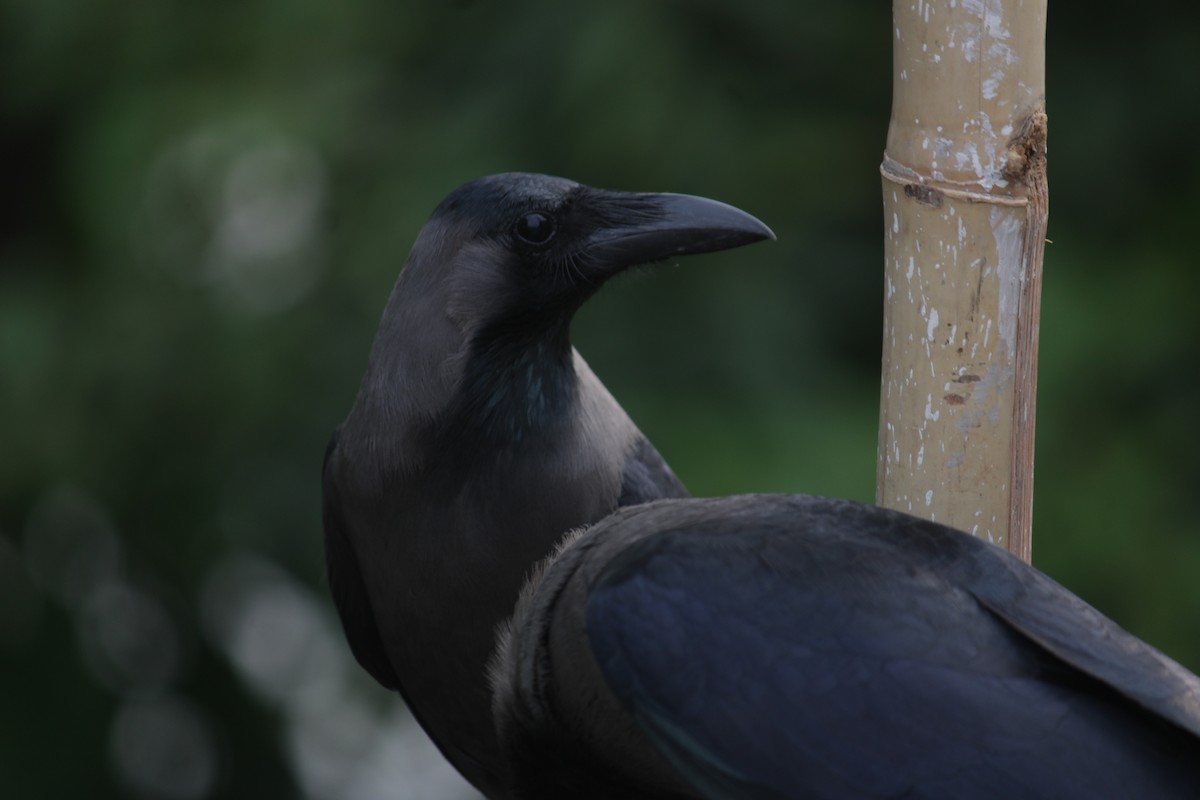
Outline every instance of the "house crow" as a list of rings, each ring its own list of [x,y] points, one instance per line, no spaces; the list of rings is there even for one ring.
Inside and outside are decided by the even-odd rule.
[[[894,511],[847,501],[800,496],[751,495],[716,499],[668,499],[620,510],[581,533],[573,533],[526,587],[492,667],[496,718],[505,757],[513,767],[512,796],[524,798],[721,798],[1059,800],[1200,798],[1200,681],[1040,572],[996,547],[956,530]]]
[[[505,796],[506,766],[497,747],[486,668],[498,625],[509,616],[530,570],[568,530],[597,521],[619,506],[687,495],[683,486],[569,343],[572,314],[608,279],[633,265],[745,245],[774,235],[754,217],[720,202],[684,195],[609,192],[538,174],[504,174],[476,180],[453,191],[436,209],[421,231],[386,306],[356,401],[328,447],[323,470],[323,514],[329,585],[351,648],[359,663],[384,686],[399,691],[424,729],[459,772],[489,796]]]

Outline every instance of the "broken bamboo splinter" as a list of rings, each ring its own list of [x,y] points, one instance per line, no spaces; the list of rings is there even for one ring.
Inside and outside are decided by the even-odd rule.
[[[893,108],[882,166],[885,233],[885,306],[876,502],[945,523],[990,540],[1028,561],[1030,557],[1036,372],[1041,275],[1048,202],[1045,165],[1044,58],[1046,0],[894,0]]]

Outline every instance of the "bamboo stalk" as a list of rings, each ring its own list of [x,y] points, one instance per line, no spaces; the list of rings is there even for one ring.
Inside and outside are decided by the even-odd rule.
[[[885,221],[885,309],[876,502],[959,527],[1030,559],[1037,346],[1042,263],[1048,203],[1045,163],[1044,58],[1046,0],[894,0],[893,109],[882,168]]]

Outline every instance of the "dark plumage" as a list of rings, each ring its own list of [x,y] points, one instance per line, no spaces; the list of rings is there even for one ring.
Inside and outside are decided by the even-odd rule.
[[[521,797],[906,798],[1046,798],[1195,798],[1200,792],[1200,681],[1035,569],[990,544],[943,526],[878,507],[813,497],[754,495],[716,499],[665,500],[619,511],[569,540],[526,589],[494,665],[497,721]],[[673,769],[645,756],[660,753]]]
[[[1191,798],[1200,796],[1200,681],[1035,569],[959,531],[874,506],[798,495],[689,499],[676,477],[569,345],[569,319],[607,278],[634,264],[757,241],[772,235],[761,223],[736,209],[696,197],[608,193],[545,176],[502,175],[467,184],[444,200],[422,231],[386,309],[358,398],[326,454],[324,516],[331,588],[352,649],[361,664],[384,685],[402,692],[429,735],[462,773],[492,798],[947,798]]]
[[[684,487],[571,346],[567,332],[573,314],[608,278],[635,264],[732,247],[773,237],[768,228],[744,212],[711,200],[681,195],[606,192],[548,176],[507,173],[467,183],[444,199],[421,231],[386,307],[357,399],[325,454],[323,510],[330,588],[355,657],[382,685],[401,691],[416,717],[449,760],[482,791],[500,797],[508,780],[495,738],[484,666],[494,646],[494,630],[511,612],[523,581],[566,531],[601,519],[618,506],[687,495]]]

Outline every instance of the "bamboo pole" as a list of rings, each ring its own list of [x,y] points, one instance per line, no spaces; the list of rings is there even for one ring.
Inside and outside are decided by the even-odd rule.
[[[876,502],[952,525],[1003,546],[1026,560],[1030,558],[1036,370],[1041,274],[1048,201],[1045,167],[1044,56],[1046,0],[894,0],[893,106],[882,172],[885,221],[885,306]]]

